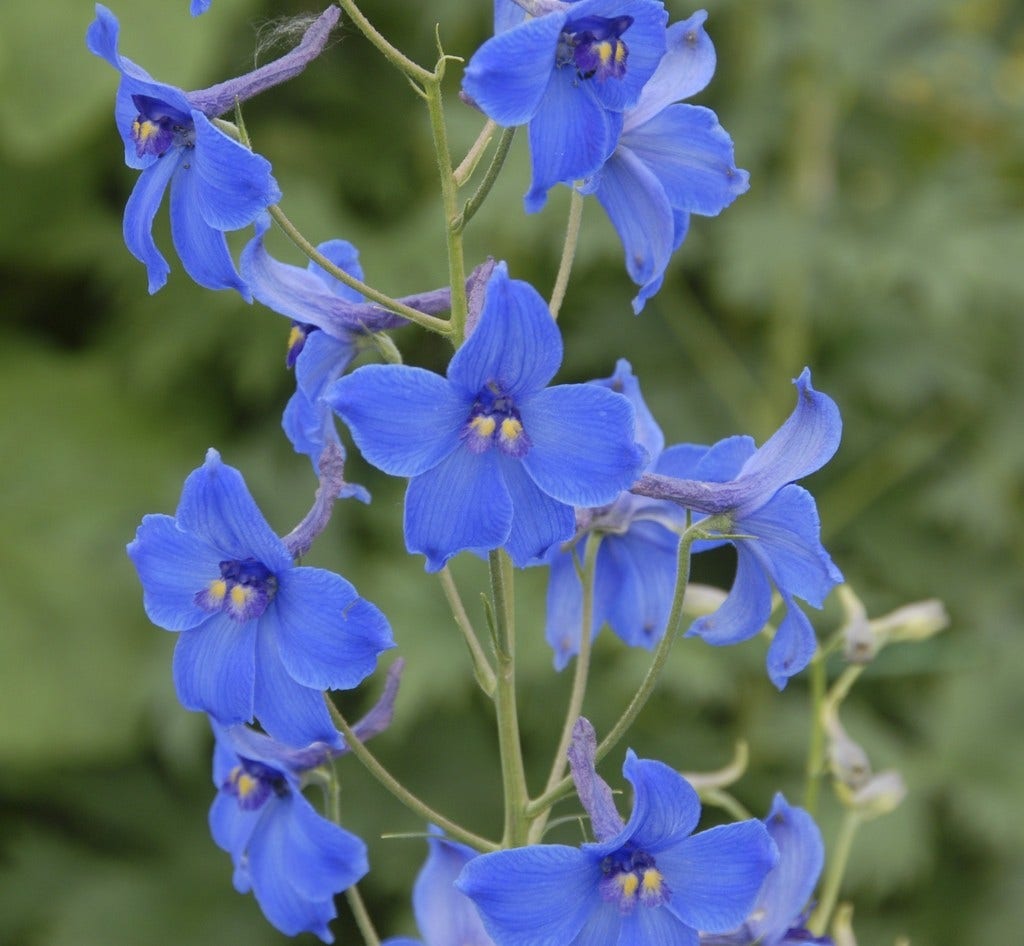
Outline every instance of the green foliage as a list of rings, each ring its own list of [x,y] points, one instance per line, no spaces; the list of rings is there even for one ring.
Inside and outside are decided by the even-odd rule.
[[[934,594],[947,601],[954,626],[940,639],[886,649],[849,699],[843,720],[878,768],[900,768],[910,789],[902,808],[862,829],[844,893],[856,902],[860,942],[886,945],[903,932],[919,944],[1015,941],[1022,919],[1021,628],[1024,300],[1023,164],[1024,15],[1011,0],[878,3],[730,0],[711,6],[708,28],[719,50],[718,74],[699,101],[717,109],[753,187],[717,220],[696,219],[660,293],[635,320],[617,238],[591,202],[565,309],[566,381],[610,374],[616,357],[628,356],[670,441],[709,441],[742,430],[763,439],[791,409],[791,379],[805,363],[842,408],[846,428],[839,456],[812,480],[830,551],[873,614]],[[154,943],[284,942],[231,887],[229,861],[207,836],[209,738],[203,721],[176,706],[168,672],[172,638],[148,625],[124,547],[143,513],[173,511],[182,480],[212,444],[242,470],[271,522],[283,532],[302,516],[315,486],[306,461],[291,454],[277,426],[292,381],[283,369],[286,323],[277,315],[192,285],[171,253],[165,221],[156,230],[173,268],[167,289],[148,298],[143,270],[122,245],[119,217],[133,181],[111,123],[114,72],[84,50],[91,1],[4,5],[0,14],[0,178],[5,182],[0,264],[6,293],[0,337],[3,563],[0,573],[0,940],[30,946]],[[394,295],[444,284],[443,231],[421,103],[350,26],[339,43],[303,77],[248,105],[245,119],[258,149],[272,161],[292,220],[315,241],[341,235],[359,246],[369,282]],[[497,833],[500,783],[483,704],[471,689],[467,659],[437,583],[401,553],[401,485],[352,460],[349,474],[372,490],[374,505],[343,504],[309,561],[339,569],[388,613],[408,668],[394,728],[377,743],[379,755],[429,801],[482,832]],[[798,677],[780,697],[763,678],[763,641],[724,651],[681,640],[660,690],[628,742],[689,772],[724,765],[738,737],[751,742],[751,771],[736,788],[742,803],[761,813],[776,787],[799,799],[807,734],[806,683]],[[219,0],[199,22],[187,17],[187,0],[116,5],[124,52],[163,80],[198,88],[249,67],[252,23],[310,6]],[[556,193],[540,216],[523,216],[526,136],[518,136],[504,177],[467,233],[471,264],[488,254],[509,259],[513,274],[550,288],[564,229],[566,193]],[[374,869],[367,883],[385,935],[414,932],[406,898],[424,846],[380,833],[423,830],[349,759],[342,765],[345,822],[370,840]],[[543,639],[543,575],[537,570],[520,581],[522,725],[532,785],[544,778],[570,678],[553,676]],[[436,21],[446,52],[467,57],[486,34],[491,5],[442,0],[412,5],[366,1],[366,12],[397,44],[426,63],[434,58]],[[587,709],[599,730],[616,718],[646,663],[600,636]],[[482,630],[482,565],[465,556],[454,567],[473,620]],[[408,361],[441,367],[446,347],[405,329],[396,338]],[[452,151],[461,156],[482,119],[452,99]],[[727,559],[698,564],[701,580],[729,581]],[[374,697],[372,686],[341,701],[352,717]],[[619,789],[619,751],[602,768]],[[826,834],[834,833],[837,809],[825,798]],[[819,626],[831,633],[838,619],[830,607]],[[669,0],[673,20],[691,11]],[[339,920],[339,942],[357,935]],[[283,242],[273,252],[300,261]]]

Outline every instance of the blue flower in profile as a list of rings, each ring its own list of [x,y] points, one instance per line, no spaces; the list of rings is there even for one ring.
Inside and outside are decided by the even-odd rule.
[[[483,854],[468,862],[456,885],[475,902],[490,935],[499,946],[587,946],[591,944],[699,946],[698,931],[719,932],[733,929],[748,915],[766,875],[777,859],[775,846],[761,822],[753,819],[694,833],[702,809],[696,792],[680,774],[661,762],[640,759],[628,750],[622,772],[634,788],[634,807],[625,825],[615,809],[611,790],[593,770],[593,729],[581,718],[574,733],[573,774],[581,801],[589,814],[596,841],[577,848],[561,845],[538,845]]]
[[[457,551],[505,548],[519,567],[538,561],[554,543],[567,540],[575,529],[574,505],[591,506],[610,502],[633,482],[645,458],[634,442],[634,414],[627,398],[589,383],[546,387],[562,361],[562,338],[541,296],[527,283],[509,278],[504,263],[499,263],[492,273],[474,332],[452,357],[445,378],[420,368],[402,365],[368,365],[338,380],[329,388],[325,398],[349,426],[355,442],[368,461],[390,475],[410,477],[405,503],[405,537],[409,552],[425,554],[429,571],[439,570]]]
[[[720,530],[737,550],[737,571],[730,593],[715,613],[698,618],[687,632],[716,645],[730,645],[754,637],[767,623],[772,610],[772,588],[778,591],[786,610],[766,655],[769,677],[779,689],[808,664],[816,649],[815,631],[794,598],[819,608],[842,576],[821,544],[819,516],[812,494],[793,483],[823,466],[837,450],[841,434],[841,420],[835,401],[812,388],[809,370],[805,369],[795,381],[798,394],[797,407],[783,425],[759,448],[746,436],[730,437],[709,448],[695,448],[686,469],[677,469],[673,477],[647,473],[632,489],[639,494],[673,501],[694,512],[725,517],[728,526]],[[694,548],[695,552],[712,547],[699,542]]]
[[[389,938],[383,946],[494,946],[472,901],[453,885],[463,868],[478,853],[466,845],[443,838],[434,831],[427,840],[429,849],[427,859],[417,877],[413,889],[413,910],[423,941],[402,937]]]
[[[707,12],[699,11],[685,21],[673,24],[667,31],[667,52],[635,105],[624,112],[622,130],[616,148],[600,170],[580,188],[585,193],[593,193],[607,213],[623,243],[627,270],[632,280],[642,288],[632,302],[636,314],[659,289],[671,255],[682,243],[688,230],[690,214],[716,215],[749,188],[748,172],[735,168],[733,143],[710,109],[678,102],[704,89],[715,70],[715,50],[703,27]]]
[[[779,792],[764,823],[779,852],[779,859],[766,878],[750,915],[738,929],[723,935],[706,935],[701,937],[701,946],[746,946],[755,942],[760,946],[793,946],[811,944],[818,946],[833,946],[830,937],[814,937],[805,927],[807,909],[824,864],[824,847],[820,831],[810,814],[801,808],[790,805]]]
[[[327,924],[336,917],[334,895],[355,883],[368,872],[366,846],[361,839],[318,814],[301,792],[304,773],[327,761],[333,753],[322,742],[297,750],[241,725],[225,728],[214,722],[215,745],[212,777],[219,791],[209,811],[209,825],[215,844],[230,854],[234,865],[233,883],[238,893],[253,893],[270,924],[288,936],[311,931],[327,944],[334,941]]]
[[[246,100],[300,73],[323,49],[341,10],[331,5],[306,31],[297,47],[284,56],[245,75],[192,93],[155,80],[143,69],[118,53],[119,25],[115,16],[103,4],[96,4],[96,17],[86,33],[88,49],[108,62],[122,74],[115,105],[115,121],[125,145],[125,164],[142,172],[126,204],[123,229],[127,249],[147,267],[150,294],[164,286],[170,268],[152,238],[152,223],[169,185],[172,240],[186,270],[197,283],[210,289],[235,289],[249,300],[250,292],[236,270],[224,233],[252,224],[281,195],[268,162],[228,136],[210,121]]]
[[[217,451],[209,450],[204,465],[187,477],[175,515],[146,515],[127,550],[143,584],[145,612],[155,625],[179,633],[172,667],[178,696],[185,708],[205,711],[225,726],[257,719],[274,738],[293,745],[339,740],[322,697],[322,690],[353,688],[375,669],[378,654],[394,645],[385,616],[342,577],[322,569],[296,566],[290,550],[265,521],[237,470],[222,463]]]
[[[577,531],[584,536],[575,547],[557,546],[548,555],[550,574],[547,593],[546,639],[555,652],[555,669],[563,669],[580,645],[583,591],[576,560],[583,557],[587,544],[600,536],[596,565],[592,635],[606,622],[617,636],[630,646],[654,647],[665,631],[675,583],[680,532],[685,525],[685,511],[673,503],[624,492],[607,506],[577,510]],[[694,448],[687,444],[665,448],[664,435],[646,405],[629,362],[620,359],[611,378],[590,382],[623,394],[633,405],[636,416],[636,439],[649,456],[645,471],[673,476],[688,468]]]
[[[545,204],[547,192],[557,182],[569,183],[595,173],[613,150],[622,127],[622,111],[635,104],[665,51],[666,10],[657,0],[580,0],[574,3],[541,3],[538,16],[515,25],[508,7],[495,7],[496,26],[501,31],[482,45],[468,62],[463,79],[463,92],[500,126],[528,125],[533,181],[525,199],[526,211],[535,212]]]

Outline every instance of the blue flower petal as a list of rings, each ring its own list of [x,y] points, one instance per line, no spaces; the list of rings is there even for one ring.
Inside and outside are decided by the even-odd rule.
[[[558,845],[541,845],[502,851],[478,856],[466,864],[455,886],[475,902],[490,936],[502,946],[565,946],[573,941],[590,916],[601,904],[598,888],[601,872],[599,865],[579,849]]]
[[[540,489],[518,461],[503,457],[500,464],[505,484],[512,498],[513,512],[510,532],[504,545],[516,566],[521,567],[537,563],[553,545],[570,539],[575,531],[575,514],[573,508],[552,498]]]
[[[708,12],[699,10],[686,20],[669,25],[666,35],[666,51],[652,77],[646,84],[635,107],[625,117],[624,133],[641,125],[673,103],[696,94],[708,84],[715,70],[716,56],[713,45],[703,27]]]
[[[277,595],[272,606],[278,621],[275,633],[281,660],[289,674],[302,685],[320,690],[354,688],[375,670],[379,653],[394,646],[388,622],[379,609],[358,595],[354,587],[341,576],[319,568],[297,567],[281,574]]]
[[[254,714],[262,726],[274,739],[291,746],[305,746],[318,741],[340,747],[341,741],[326,706],[322,690],[304,686],[295,680],[286,670],[279,651],[281,629],[276,611],[270,609],[261,617],[256,652],[256,665],[254,683]]]
[[[628,148],[619,146],[601,170],[595,195],[614,226],[623,245],[627,272],[637,285],[646,286],[664,272],[673,251],[674,223],[672,208],[661,182],[649,167]]]
[[[716,114],[709,109],[692,105],[678,104],[666,108],[643,125],[635,128],[623,136],[621,147],[634,153],[659,180],[672,206],[703,215],[716,215],[749,188],[749,174],[736,168],[732,140],[719,123]]]
[[[787,610],[768,649],[766,661],[769,678],[779,690],[784,689],[790,677],[803,670],[811,662],[817,647],[817,640],[812,626],[804,613],[788,596],[784,596]]]
[[[361,839],[319,815],[301,795],[296,794],[287,844],[283,852],[282,871],[300,895],[314,899],[327,898],[346,889],[366,874],[368,870],[366,847]]]
[[[212,0],[191,0],[190,7],[190,13],[192,16],[196,16],[200,15],[208,10],[211,4]]]
[[[707,932],[726,932],[741,924],[752,908],[762,883],[778,857],[777,849],[760,821],[751,820],[712,828],[685,839],[657,857],[657,863],[673,895],[665,906],[687,926]]]
[[[468,418],[471,407],[444,378],[427,370],[409,366],[387,365],[367,365],[336,381],[325,393],[325,399],[347,424],[358,447],[368,461],[390,475],[414,477],[436,466],[460,445],[460,433]]]
[[[216,450],[209,449],[203,466],[192,472],[185,481],[176,514],[179,527],[188,532],[194,532],[224,552],[224,558],[240,560],[255,558],[273,572],[279,572],[291,567],[293,561],[285,545],[269,526],[249,492],[239,471],[223,463]]]
[[[143,600],[147,615],[153,623],[168,630],[179,631],[195,627],[207,619],[210,614],[195,604],[195,596],[219,575],[219,562],[223,557],[217,548],[204,539],[178,529],[174,518],[164,515],[147,515],[143,519],[135,538],[127,547],[127,551],[139,575],[143,588]]]
[[[363,281],[364,275],[357,248],[347,240],[334,239],[320,243],[317,247],[318,252],[340,269],[356,279]],[[314,275],[333,293],[341,299],[355,303],[361,303],[365,301],[362,294],[339,280],[311,259],[307,265],[308,271]]]
[[[686,636],[699,636],[709,643],[718,646],[734,644],[748,639],[756,635],[768,621],[771,611],[771,585],[766,573],[750,548],[751,543],[741,541],[737,546],[737,568],[733,586],[724,602],[713,614],[697,618],[686,633]]]
[[[225,725],[250,721],[253,716],[253,694],[255,673],[257,621],[239,623],[223,613],[218,613],[198,627],[181,632],[174,652],[173,675],[179,700],[188,709],[205,711]]]
[[[610,503],[633,484],[646,460],[645,452],[634,443],[634,410],[626,398],[598,385],[558,385],[544,389],[520,405],[521,418],[532,445],[521,462],[540,488],[555,499],[574,506],[599,506]]]
[[[197,176],[195,196],[204,219],[209,226],[219,230],[236,230],[252,223],[268,206],[281,199],[281,192],[271,173],[270,163],[263,157],[254,153],[219,130],[198,109],[191,112],[195,126],[196,142],[189,159],[190,168]]]
[[[618,946],[622,941],[620,937],[624,931],[625,927],[624,918],[617,904],[609,902],[600,902],[594,909],[592,913],[588,916],[585,924],[570,946],[605,946],[612,943]]]
[[[625,359],[619,359],[612,377],[594,382],[625,396],[633,406],[635,417],[635,439],[646,451],[652,462],[659,457],[665,448],[665,442],[663,432],[643,399],[638,378],[633,373],[630,363]]]
[[[622,919],[622,933],[616,946],[698,946],[700,939],[697,931],[686,925],[668,910],[638,908]]]
[[[658,456],[653,471],[659,474],[684,479],[698,479],[697,471],[701,462],[709,452],[709,448],[705,445],[689,444],[677,444],[667,448]],[[751,440],[751,453],[753,450],[753,444]]]
[[[123,235],[127,248],[137,259],[146,265],[148,277],[148,289],[151,294],[156,293],[166,283],[170,268],[166,260],[157,247],[152,236],[152,224],[168,184],[184,157],[183,152],[173,149],[141,173],[126,203],[123,221]]]
[[[523,281],[510,279],[505,262],[498,262],[486,286],[484,305],[475,330],[452,358],[447,371],[448,380],[458,388],[467,400],[472,401],[488,384],[496,383],[503,393],[517,400],[542,389],[551,379],[560,366],[563,349],[561,335],[543,299],[531,285]]]
[[[585,84],[581,87],[573,70],[561,69],[553,75],[547,93],[529,125],[529,134],[532,174],[531,186],[524,199],[525,210],[530,214],[539,211],[545,204],[548,190],[557,183],[569,183],[592,175],[602,166],[614,148],[622,123],[622,114],[607,111]]]
[[[695,471],[694,478],[714,482],[726,482],[735,478],[746,462],[757,451],[754,439],[746,435],[735,435],[719,441],[706,451]]]
[[[476,856],[476,852],[464,845],[435,836],[428,838],[429,853],[426,862],[417,877],[413,890],[413,910],[426,946],[493,946],[473,902],[453,885],[465,865]]]
[[[501,475],[496,449],[479,455],[461,447],[435,467],[411,480],[406,494],[404,524],[407,549],[427,557],[426,570],[437,571],[455,554],[466,549],[488,550],[502,547],[508,538],[513,518],[512,499]]]
[[[212,804],[208,816],[208,822],[212,837],[216,845],[231,855],[236,867],[234,883],[237,891],[244,894],[251,890],[251,881],[248,871],[248,865],[244,856],[249,840],[262,812],[258,810],[246,811],[240,807],[236,798],[224,792],[219,791]],[[237,756],[232,763],[237,765]],[[219,789],[222,780],[217,780]]]
[[[463,79],[463,91],[493,120],[504,127],[524,124],[532,118],[544,96],[555,65],[557,43],[565,20],[564,14],[553,13],[526,22],[489,39],[472,57],[466,67]]]
[[[554,652],[554,668],[561,671],[579,650],[581,639],[582,615],[582,587],[572,552],[559,552],[549,555],[550,569],[547,588],[545,637]]]
[[[252,299],[250,291],[236,270],[223,232],[210,226],[204,216],[204,211],[198,191],[200,180],[194,171],[183,164],[171,180],[170,211],[172,239],[185,270],[196,283],[210,289],[236,289],[248,302]]]

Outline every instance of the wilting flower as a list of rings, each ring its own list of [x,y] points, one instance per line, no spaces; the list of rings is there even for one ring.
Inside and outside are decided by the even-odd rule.
[[[622,111],[635,104],[664,53],[667,14],[662,3],[655,0],[583,0],[570,4],[550,4],[554,9],[512,27],[508,7],[496,7],[496,24],[502,31],[483,44],[467,64],[462,85],[466,95],[500,126],[528,125],[532,168],[532,184],[524,200],[529,212],[540,210],[552,185],[590,176],[602,165],[614,148],[622,126]]]
[[[251,721],[255,715],[271,736],[293,745],[338,739],[322,697],[322,690],[353,688],[375,669],[378,654],[394,645],[385,616],[342,577],[322,569],[296,566],[287,547],[263,518],[238,471],[223,464],[217,451],[209,450],[204,465],[187,477],[175,516],[147,515],[127,549],[143,584],[145,612],[156,625],[180,633],[174,655],[173,671],[178,697],[186,708],[207,712],[223,725]]]
[[[489,933],[499,946],[667,943],[698,946],[698,930],[717,932],[733,929],[748,915],[768,871],[778,858],[775,846],[761,822],[752,820],[721,826],[693,835],[701,811],[697,793],[681,775],[661,762],[640,759],[628,750],[622,773],[634,787],[634,807],[629,822],[624,825],[614,806],[611,790],[593,769],[593,729],[581,718],[574,733],[573,776],[597,840],[577,848],[560,845],[538,845],[480,855],[467,863],[456,885],[476,903]]]
[[[648,473],[632,488],[637,494],[671,500],[692,511],[720,517],[718,530],[737,550],[737,569],[733,587],[725,601],[714,613],[697,619],[687,633],[717,645],[734,644],[754,636],[765,626],[772,611],[772,587],[777,589],[787,609],[767,653],[768,676],[779,689],[809,662],[817,645],[813,629],[794,597],[819,608],[842,576],[820,542],[820,522],[813,496],[793,482],[819,469],[836,452],[841,434],[841,420],[835,401],[812,388],[809,370],[805,369],[795,382],[798,394],[797,407],[780,429],[758,449],[750,437],[732,437],[694,453],[685,476],[678,470],[673,478]],[[695,551],[710,547],[698,544]]]
[[[231,259],[224,233],[252,224],[281,195],[268,163],[216,127],[211,120],[267,89],[299,74],[323,49],[341,10],[332,5],[307,29],[298,46],[284,56],[245,75],[193,93],[154,80],[145,70],[118,53],[119,23],[103,4],[96,4],[96,17],[86,34],[88,49],[122,73],[115,106],[115,122],[124,142],[126,164],[142,171],[125,208],[124,237],[129,251],[147,267],[151,294],[164,286],[170,268],[152,238],[152,222],[169,184],[172,240],[188,274],[200,285],[214,289],[233,288],[249,299],[249,291]]]
[[[368,461],[389,474],[411,478],[405,501],[405,538],[409,551],[426,555],[428,571],[439,569],[460,550],[484,551],[504,547],[519,567],[539,559],[553,544],[570,538],[575,526],[574,505],[589,506],[610,502],[633,482],[644,455],[634,443],[632,407],[624,397],[592,384],[546,386],[562,361],[562,338],[541,297],[528,283],[509,279],[505,265],[499,262],[491,276],[475,331],[450,360],[446,377],[405,365],[367,365],[333,383],[325,397],[350,427],[355,442]]]
[[[423,942],[403,937],[397,937],[386,940],[384,946],[493,946],[474,905],[454,884],[462,869],[478,853],[465,845],[443,838],[434,833],[427,839],[429,850],[427,859],[417,877],[413,890],[413,909]]]
[[[547,594],[547,640],[555,652],[555,668],[562,669],[580,648],[583,590],[575,558],[582,558],[588,543],[601,538],[595,565],[592,635],[606,622],[626,644],[652,648],[665,632],[675,583],[680,530],[685,524],[685,512],[676,504],[623,492],[608,506],[577,510],[577,529],[584,535],[575,547],[555,546],[546,558],[551,568]],[[681,444],[665,449],[663,434],[643,400],[638,382],[626,360],[620,360],[612,377],[591,383],[622,393],[632,403],[636,416],[636,439],[649,456],[645,471],[674,476],[687,467],[694,447]]]
[[[303,774],[328,760],[331,754],[323,743],[296,750],[243,726],[224,728],[214,722],[215,746],[212,777],[219,791],[209,811],[210,830],[216,844],[231,855],[234,866],[233,884],[240,894],[252,891],[269,922],[284,934],[313,933],[326,943],[334,941],[327,923],[335,917],[334,895],[357,882],[369,870],[365,845],[358,837],[319,815],[301,793]]]
[[[705,88],[715,69],[715,50],[703,27],[707,12],[699,11],[685,21],[673,24],[667,30],[667,51],[650,81],[645,85],[636,105],[625,110],[620,138],[613,153],[597,173],[580,188],[586,193],[594,193],[616,228],[624,247],[627,272],[641,290],[633,301],[634,312],[639,313],[645,302],[659,290],[670,256],[682,242],[688,229],[690,213],[715,216],[748,188],[748,173],[735,167],[732,141],[709,108],[678,103]]]

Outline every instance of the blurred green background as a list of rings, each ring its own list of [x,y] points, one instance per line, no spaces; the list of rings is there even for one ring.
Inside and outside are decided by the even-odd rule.
[[[861,831],[846,885],[861,944],[1018,943],[1024,923],[1022,595],[1024,470],[1024,9],[1013,0],[725,1],[708,4],[719,73],[698,101],[717,110],[753,187],[717,220],[696,219],[659,295],[634,319],[618,240],[595,203],[587,203],[577,266],[563,313],[566,381],[610,375],[616,358],[629,357],[669,441],[709,442],[739,431],[764,439],[792,409],[791,381],[805,364],[843,409],[844,442],[835,460],[811,479],[829,550],[874,616],[916,598],[943,597],[953,627],[924,645],[892,647],[866,672],[843,716],[878,768],[898,767],[910,787],[903,807]],[[244,474],[272,524],[284,533],[305,513],[314,485],[307,460],[292,453],[278,426],[293,380],[283,368],[286,320],[230,293],[210,293],[192,284],[173,255],[163,214],[155,230],[174,271],[158,296],[121,242],[121,212],[133,182],[111,119],[116,74],[82,42],[94,8],[84,0],[0,4],[0,269],[5,293],[0,333],[0,524],[0,943],[20,946],[281,943],[252,900],[232,892],[230,862],[207,836],[210,740],[204,719],[177,706],[169,676],[173,636],[149,626],[124,548],[144,512],[173,512],[182,482],[212,444]],[[445,283],[442,231],[425,115],[405,84],[351,27],[304,76],[248,105],[245,116],[257,149],[272,161],[288,214],[314,242],[340,235],[359,245],[368,280],[395,296]],[[436,581],[400,551],[402,488],[352,457],[349,473],[375,494],[371,508],[344,503],[308,560],[341,571],[388,614],[408,666],[395,725],[374,747],[425,798],[484,832],[497,834],[500,787],[487,707],[469,685],[467,663]],[[678,644],[662,687],[628,744],[691,771],[724,765],[738,736],[752,743],[751,769],[735,791],[752,812],[764,813],[776,788],[799,800],[807,721],[807,681],[798,677],[781,696],[764,679],[762,642],[719,651],[691,639]],[[122,23],[121,50],[161,80],[196,89],[251,68],[255,24],[311,9],[298,1],[216,0],[207,16],[192,21],[185,0],[135,0],[113,6]],[[416,934],[407,899],[424,844],[379,835],[423,830],[348,759],[342,767],[346,824],[370,840],[373,870],[366,884],[383,935]],[[520,212],[529,174],[521,135],[504,179],[469,232],[471,264],[490,252],[546,293],[553,282],[568,201],[564,187],[537,217]],[[543,636],[543,574],[531,571],[520,584],[523,730],[535,784],[550,755],[569,679],[553,675]],[[489,1],[442,0],[413,4],[366,0],[366,12],[398,45],[430,64],[437,21],[446,51],[467,57],[489,32]],[[607,727],[641,676],[645,661],[601,635],[587,713]],[[409,362],[442,368],[445,348],[407,328],[396,337]],[[450,115],[457,157],[474,137],[481,118],[453,100]],[[459,560],[456,572],[478,619],[479,563]],[[730,560],[697,561],[697,578],[728,583]],[[377,696],[379,680],[341,699],[353,715]],[[338,941],[357,941],[342,902]],[[837,812],[826,792],[823,826],[831,837]],[[839,619],[833,604],[818,622],[827,634]],[[620,751],[603,770],[618,789]],[[275,241],[274,252],[297,264],[297,254]],[[672,20],[692,10],[668,0]]]

